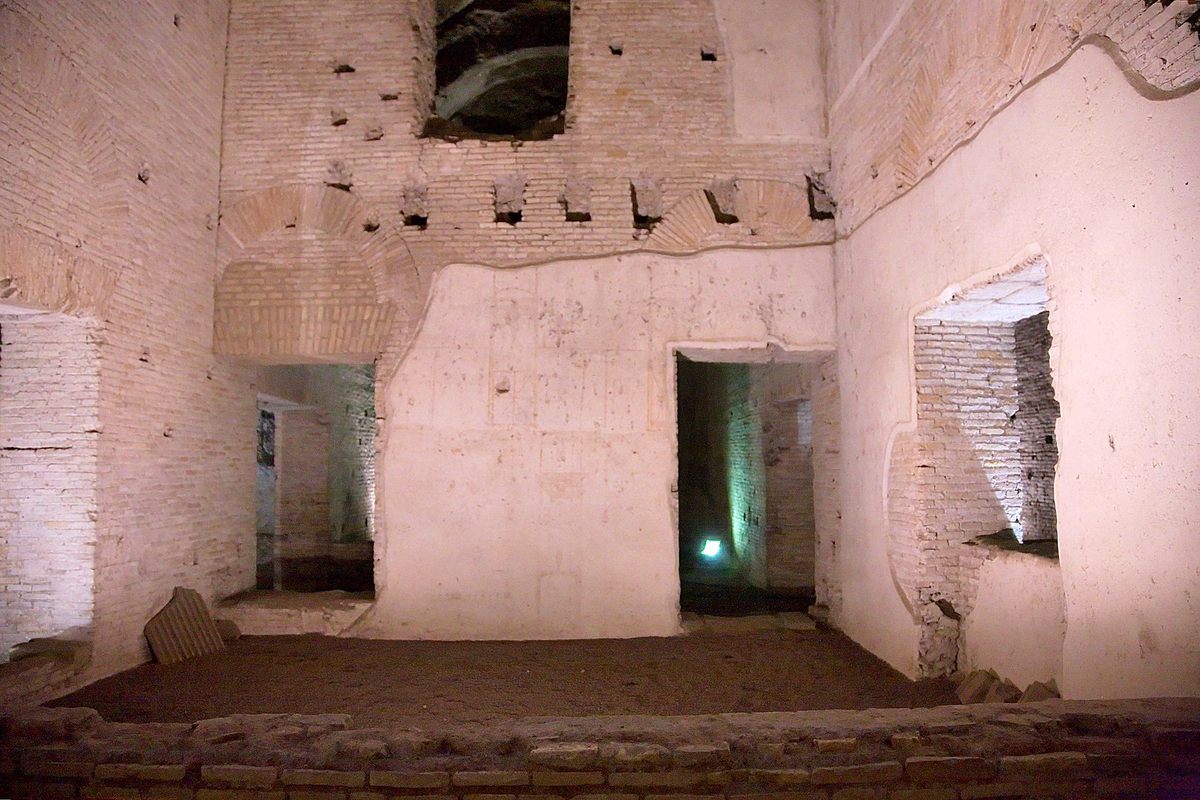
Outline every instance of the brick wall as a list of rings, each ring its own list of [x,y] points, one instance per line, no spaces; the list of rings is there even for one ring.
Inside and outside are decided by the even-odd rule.
[[[423,270],[459,261],[503,265],[636,249],[645,232],[634,229],[630,182],[645,175],[661,186],[664,208],[709,185],[715,176],[793,180],[822,168],[828,157],[823,138],[745,141],[734,134],[730,86],[730,55],[723,45],[712,2],[685,0],[665,9],[632,0],[602,0],[573,7],[567,132],[551,140],[520,143],[423,139],[416,136],[427,115],[432,87],[432,3],[426,0],[382,5],[364,0],[240,0],[232,5],[223,186],[226,203],[273,185],[326,183],[332,162],[344,164],[352,176],[353,192],[385,226],[400,228],[415,190],[423,190],[428,227],[402,229],[404,241]],[[494,222],[493,187],[498,177],[520,174],[526,184],[522,221],[516,226]],[[569,179],[588,185],[591,222],[567,222],[560,198]],[[730,241],[770,235],[727,225]],[[383,138],[368,141],[363,133],[374,126],[383,129]],[[334,73],[334,63],[353,65],[354,73]],[[715,50],[717,61],[701,60],[701,48]],[[332,125],[333,110],[347,118],[346,124]],[[815,45],[819,32],[815,26],[805,34]],[[670,149],[660,145],[666,135],[674,142]],[[619,43],[620,57],[609,49]]]
[[[1167,92],[1192,85],[1200,78],[1200,45],[1186,5],[1173,8],[1137,0],[1019,0],[981,5],[969,0],[919,0],[909,3],[836,0],[826,18],[829,29],[830,137],[833,147],[833,185],[839,201],[838,230],[849,232],[928,175],[964,141],[976,135],[989,118],[1086,40],[1105,36],[1132,72],[1155,88]]]
[[[767,583],[772,589],[811,589],[814,585],[815,535],[814,504],[813,420],[814,406],[811,390],[811,368],[794,365],[772,365],[755,367],[762,394],[763,456],[765,466],[767,502],[766,517]]]
[[[99,399],[95,566],[95,677],[141,662],[147,655],[141,627],[180,584],[195,587],[211,600],[253,584],[254,549],[254,436],[255,403],[251,368],[218,363],[212,353],[212,303],[224,55],[227,7],[224,2],[114,4],[87,0],[19,0],[0,9],[0,97],[7,112],[0,121],[0,141],[9,155],[0,164],[0,221],[26,238],[69,247],[74,256],[103,265],[116,282],[106,299],[98,341]]]
[[[435,727],[414,741],[414,733],[352,727],[345,716],[251,715],[204,720],[194,724],[108,725],[91,709],[34,709],[0,719],[13,732],[0,755],[0,793],[18,800],[162,796],[187,800],[278,800],[282,797],[345,800],[511,797],[581,800],[605,795],[637,800],[737,800],[745,797],[820,800],[980,800],[984,798],[1194,798],[1200,783],[1200,710],[1192,699],[1156,701],[1054,702],[917,709],[885,709],[716,716],[699,725],[679,718],[666,728],[653,717],[589,718],[575,721],[567,741],[544,741],[545,723],[481,727],[449,753],[435,751],[446,732]]]
[[[0,658],[6,657],[12,646],[30,638],[53,636],[71,629],[90,628],[93,616],[97,497],[97,449],[100,432],[99,413],[98,324],[58,314],[0,318],[0,542]]]
[[[279,544],[279,557],[285,561],[325,557],[330,553],[329,474],[330,426],[326,413],[315,409],[299,409],[276,412],[276,459],[278,503],[277,535]]]
[[[917,405],[917,440],[922,464],[915,472],[922,522],[916,529],[916,557],[911,564],[917,611],[923,622],[920,656],[922,667],[928,674],[949,674],[957,667],[960,627],[953,614],[966,615],[971,608],[978,571],[984,555],[978,547],[964,547],[962,543],[1012,527],[1019,515],[1021,478],[1018,433],[1014,422],[1017,410],[1017,383],[1013,324],[979,324],[918,321],[914,335]]]
[[[310,384],[313,400],[329,418],[328,497],[331,541],[337,542],[372,540],[374,533],[375,440],[375,368],[371,365],[314,367]]]
[[[897,516],[893,521],[893,566],[910,592],[923,625],[919,657],[921,669],[928,674],[945,674],[956,668],[961,632],[955,614],[966,616],[973,609],[980,567],[987,554],[980,546],[963,546],[973,539],[1009,529],[1021,531],[1026,517],[1040,525],[1038,538],[1053,538],[1053,482],[1057,453],[1053,438],[1057,407],[1050,381],[1048,316],[1045,312],[1018,322],[970,323],[918,318],[914,334],[914,361],[916,373],[917,426],[912,438],[899,442],[894,451],[890,504]],[[1047,536],[1043,527],[1048,516],[1051,527]]]
[[[1016,423],[1019,439],[1019,456],[1021,479],[1020,537],[1025,541],[1057,539],[1057,520],[1054,502],[1054,481],[1058,458],[1056,424],[1060,409],[1054,393],[1050,370],[1049,351],[1051,340],[1048,325],[1048,311],[1038,315],[1017,321],[1014,327],[1018,407]]]
[[[769,556],[767,548],[766,511],[768,502],[761,397],[756,390],[755,374],[749,365],[720,365],[722,376],[722,407],[717,418],[723,425],[726,456],[726,484],[729,497],[730,526],[733,543],[744,577],[756,586],[766,587]]]

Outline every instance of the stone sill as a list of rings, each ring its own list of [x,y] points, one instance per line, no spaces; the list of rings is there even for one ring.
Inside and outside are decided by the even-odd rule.
[[[1010,530],[1006,529],[990,535],[977,537],[965,543],[969,545],[980,546],[999,551],[1017,553],[1057,561],[1059,557],[1058,545],[1057,540],[1045,540],[1021,543],[1017,540]]]

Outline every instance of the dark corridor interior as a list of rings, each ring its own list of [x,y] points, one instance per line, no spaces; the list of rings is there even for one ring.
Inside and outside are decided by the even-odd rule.
[[[814,534],[813,505],[811,367],[799,364],[706,363],[677,355],[679,484],[679,561],[682,611],[709,615],[734,616],[805,610],[814,601],[813,582]]]
[[[295,396],[304,402],[262,397],[260,403],[258,424],[257,535],[257,588],[265,590],[370,592],[373,588],[374,474],[375,418],[373,365],[310,365],[290,367]]]

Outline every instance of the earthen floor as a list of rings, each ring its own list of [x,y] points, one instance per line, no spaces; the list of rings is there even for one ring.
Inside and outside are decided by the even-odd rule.
[[[385,641],[315,636],[242,637],[223,652],[173,665],[147,664],[102,680],[50,705],[95,707],[107,720],[121,722],[182,722],[243,713],[339,713],[351,715],[353,727],[467,729],[525,717],[641,714],[682,715],[745,712],[935,706],[957,702],[948,681],[910,681],[840,634],[830,631],[773,630],[738,634],[701,634],[665,639],[498,642]]]

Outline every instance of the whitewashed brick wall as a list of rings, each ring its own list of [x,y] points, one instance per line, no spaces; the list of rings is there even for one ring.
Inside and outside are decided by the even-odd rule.
[[[99,324],[93,321],[54,314],[0,318],[0,623],[0,659],[15,645],[34,637],[54,636],[70,629],[90,628],[93,616],[97,499],[97,446],[100,434],[99,407]]]
[[[276,415],[276,461],[278,504],[277,534],[279,542],[279,557],[285,560],[328,557],[332,540],[330,534],[328,477],[330,428],[328,416],[324,412],[313,409],[279,411]]]
[[[375,438],[376,426],[375,403],[375,368],[371,365],[317,367],[313,371],[315,379],[310,384],[314,400],[329,416],[329,459],[328,463],[330,530],[330,541],[341,542],[372,540],[374,535]]]

